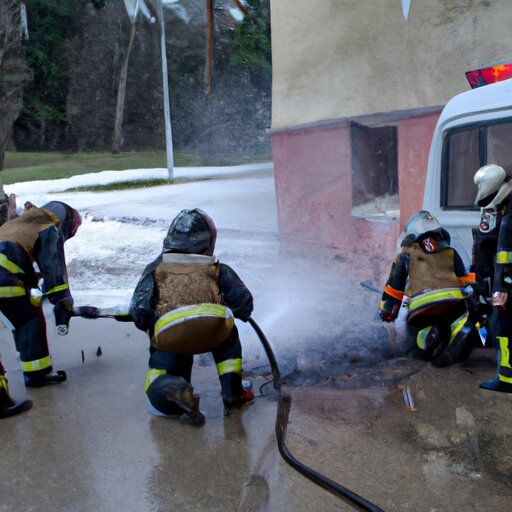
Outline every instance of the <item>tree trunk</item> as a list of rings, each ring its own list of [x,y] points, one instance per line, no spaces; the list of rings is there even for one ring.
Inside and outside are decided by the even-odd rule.
[[[136,15],[131,25],[129,41],[127,49],[120,73],[119,80],[114,129],[113,142],[112,150],[113,154],[119,154],[121,150],[122,138],[122,130],[127,79],[130,56],[134,41],[136,26]]]
[[[0,170],[3,169],[5,151],[10,138],[13,124],[22,108],[22,89],[28,78],[27,68],[21,46],[20,16],[21,0],[0,0]]]

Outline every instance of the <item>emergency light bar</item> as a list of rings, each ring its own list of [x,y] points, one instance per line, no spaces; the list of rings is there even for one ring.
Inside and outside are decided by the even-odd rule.
[[[512,63],[499,63],[487,67],[469,71],[465,73],[467,79],[472,89],[508,79],[512,77]]]

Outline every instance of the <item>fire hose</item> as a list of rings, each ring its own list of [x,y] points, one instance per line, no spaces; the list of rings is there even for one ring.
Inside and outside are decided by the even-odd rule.
[[[279,453],[282,457],[292,468],[317,485],[330,492],[339,498],[354,506],[359,510],[369,512],[384,512],[383,510],[349,489],[328,478],[301,462],[292,455],[286,444],[286,433],[291,405],[291,396],[282,390],[282,381],[278,364],[270,344],[265,335],[254,319],[249,318],[248,322],[254,330],[262,345],[269,361],[273,378],[273,385],[278,393],[278,403],[275,429]],[[113,318],[119,321],[133,321],[128,313],[117,308],[99,308],[92,306],[83,306],[73,308],[72,315],[87,318]]]
[[[333,481],[297,460],[291,453],[286,445],[285,438],[291,404],[291,399],[290,395],[282,391],[282,383],[278,365],[270,344],[262,331],[256,322],[250,317],[249,322],[255,331],[263,346],[271,367],[274,387],[278,393],[278,403],[276,423],[276,435],[279,452],[283,459],[293,468],[311,481],[340,498],[357,507],[359,510],[371,512],[382,512],[384,511],[349,489]]]

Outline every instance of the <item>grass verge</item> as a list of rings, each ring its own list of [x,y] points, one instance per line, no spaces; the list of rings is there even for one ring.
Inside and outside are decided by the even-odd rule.
[[[5,185],[20,182],[40,180],[51,180],[71,177],[71,176],[109,170],[167,168],[165,151],[138,151],[134,152],[125,152],[115,155],[109,152],[89,152],[69,153],[47,152],[6,152],[5,156],[4,169],[0,171],[0,182]],[[243,157],[229,155],[212,157],[206,162],[197,155],[188,153],[174,152],[174,166],[180,167],[236,165],[257,162],[263,162],[271,160],[271,154]]]

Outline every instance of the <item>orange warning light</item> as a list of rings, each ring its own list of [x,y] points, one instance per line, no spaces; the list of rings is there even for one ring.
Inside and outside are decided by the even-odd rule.
[[[511,78],[512,78],[512,63],[499,63],[486,67],[466,72],[466,77],[472,89]]]

